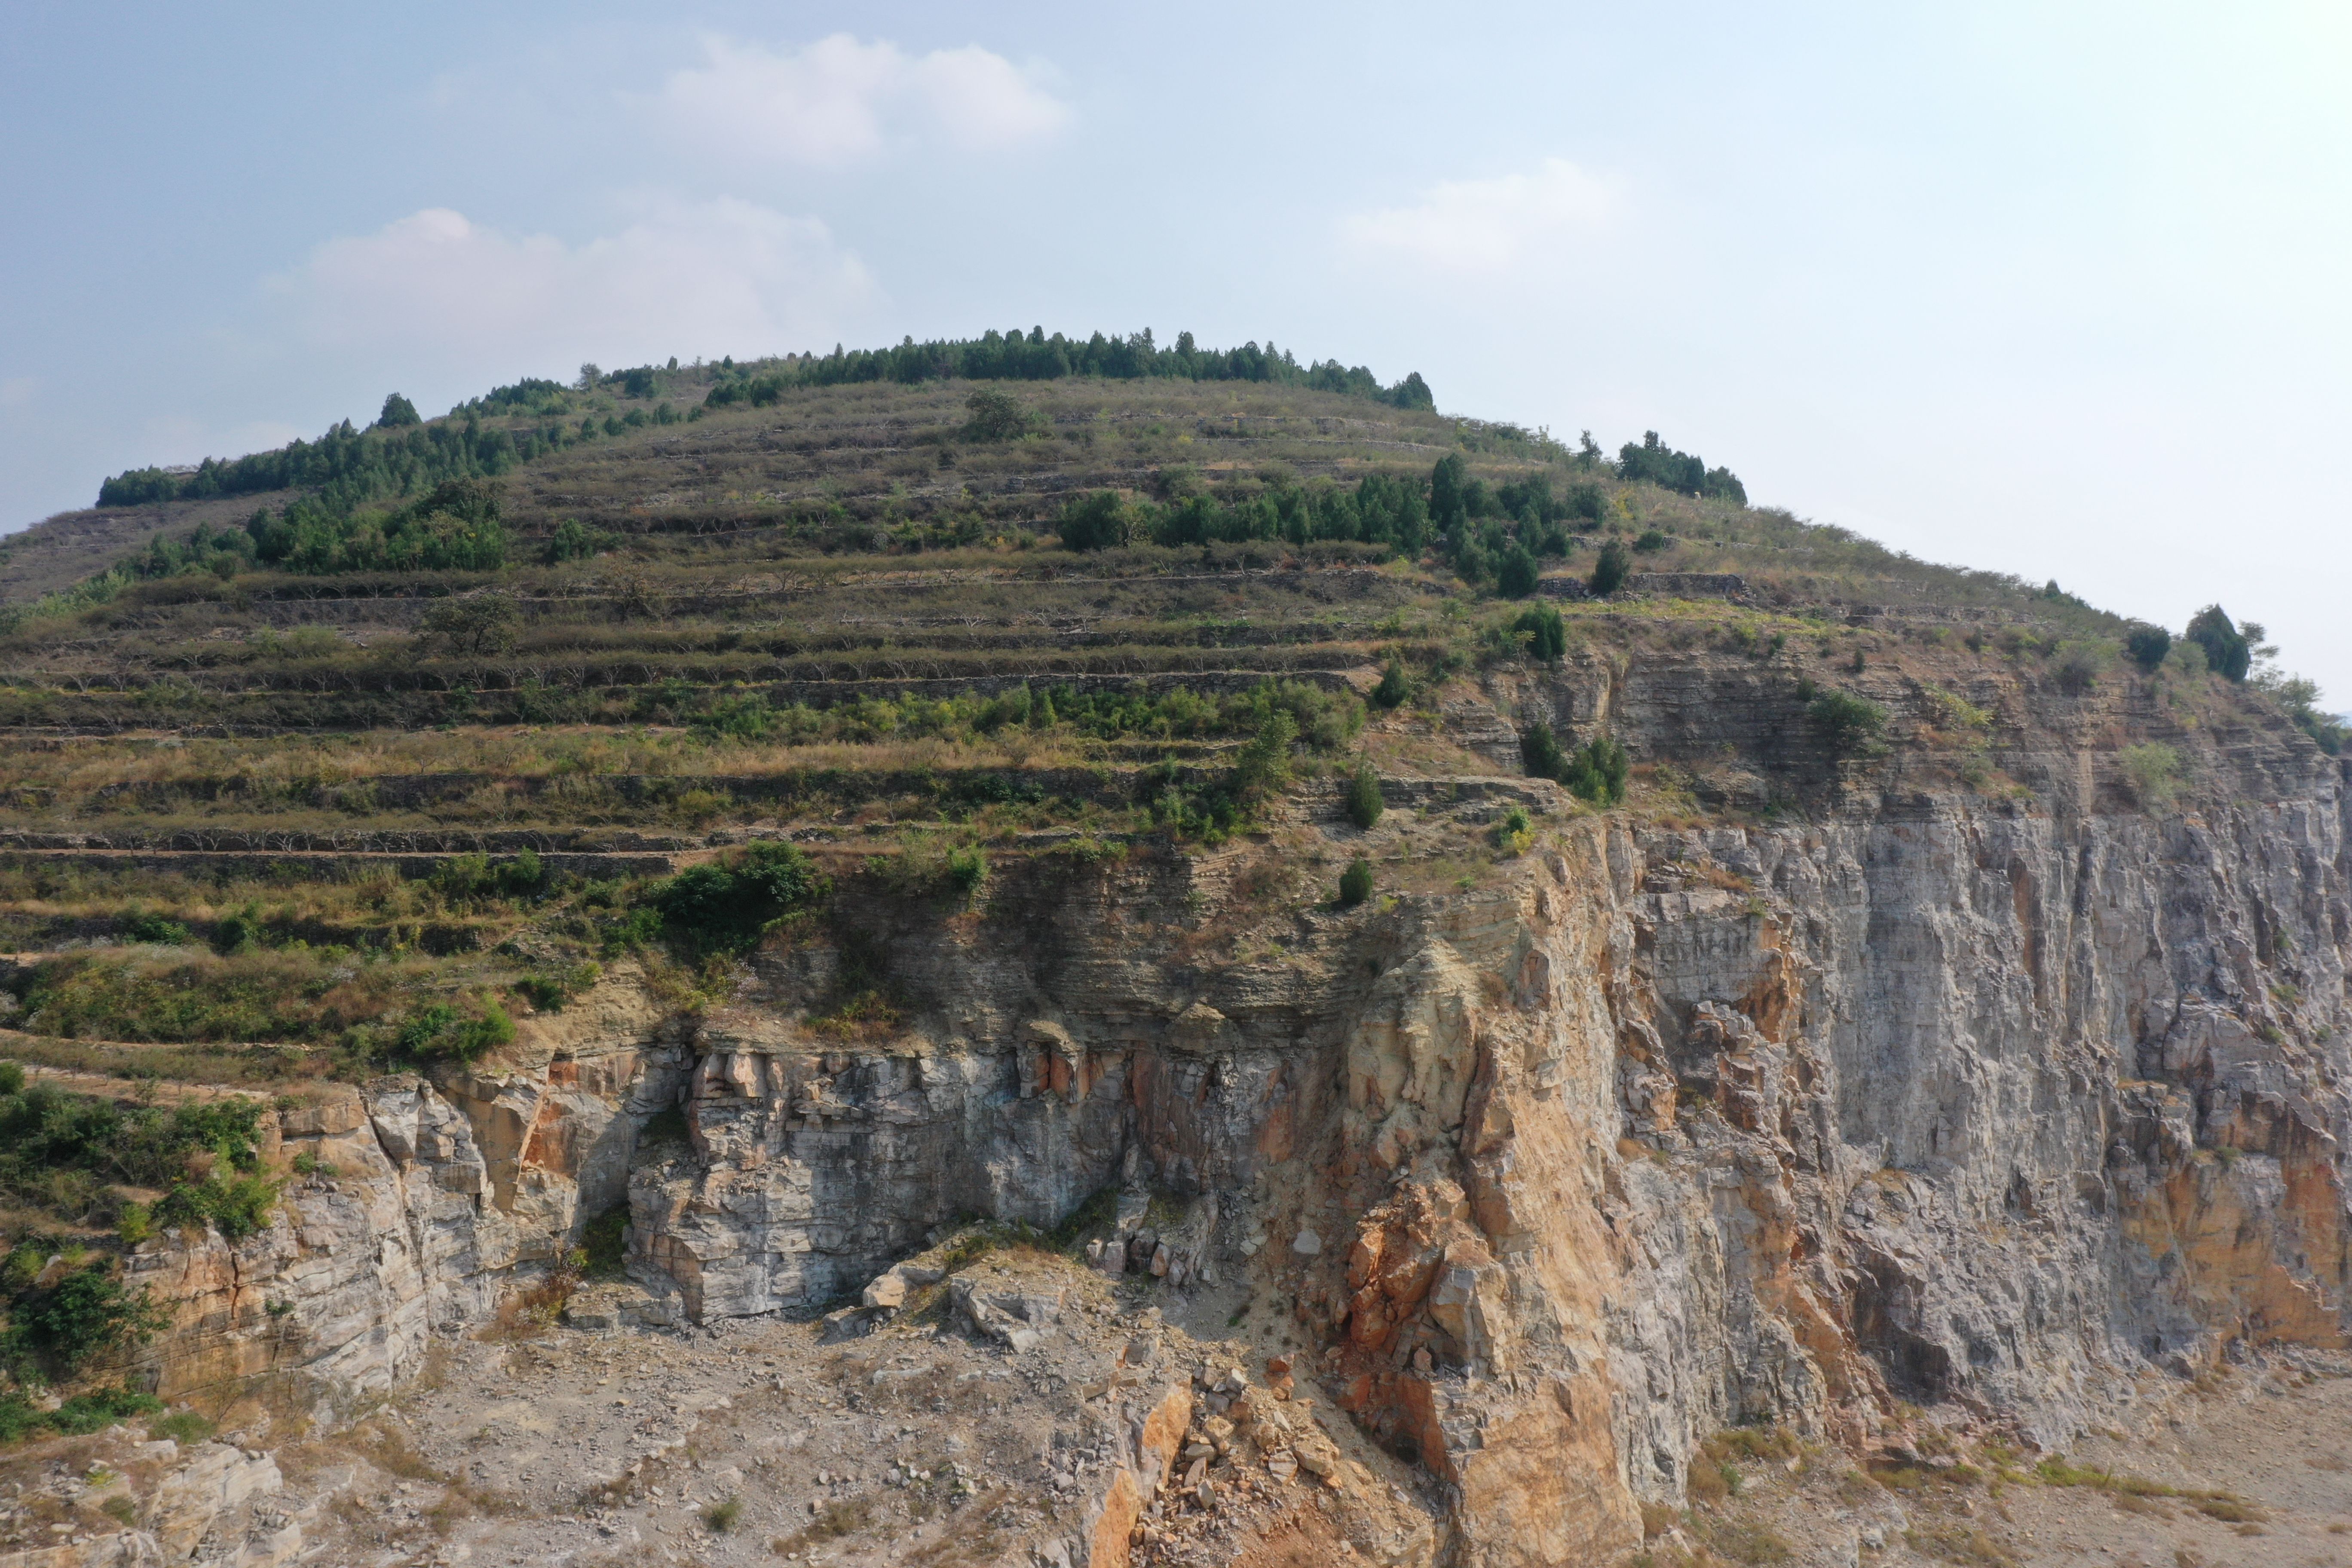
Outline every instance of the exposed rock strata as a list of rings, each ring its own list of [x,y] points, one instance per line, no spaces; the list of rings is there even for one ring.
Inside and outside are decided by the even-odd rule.
[[[1496,1565],[1591,1562],[1638,1539],[1640,1502],[1679,1500],[1696,1438],[1735,1421],[1785,1422],[1864,1446],[1895,1434],[1900,1401],[1948,1402],[2054,1441],[2098,1416],[2147,1365],[2191,1371],[2233,1341],[2343,1343],[2347,1289],[2345,951],[2351,935],[2338,775],[2305,748],[2256,734],[2215,742],[2202,807],[2164,818],[2117,806],[2096,756],[2020,751],[2051,805],[1885,790],[1810,825],[1647,832],[1582,816],[1481,891],[1300,919],[1289,952],[1254,963],[1191,964],[1180,950],[1190,910],[1225,900],[1243,858],[1137,860],[1005,889],[995,919],[901,923],[893,972],[929,1007],[887,1044],[827,1041],[792,1021],[823,980],[821,952],[763,957],[755,984],[683,1038],[620,1015],[519,1053],[506,1069],[378,1085],[284,1122],[339,1173],[299,1185],[276,1229],[239,1247],[149,1247],[139,1268],[183,1308],[189,1334],[163,1369],[174,1389],[283,1368],[362,1388],[401,1374],[433,1329],[483,1321],[593,1215],[626,1194],[635,1269],[695,1318],[814,1308],[851,1294],[959,1213],[1054,1224],[1106,1184],[1217,1197],[1215,1227],[1183,1261],[1291,1296],[1324,1346],[1317,1370],[1361,1426],[1445,1481],[1462,1561]],[[1537,694],[1568,727],[1605,716],[1663,756],[1696,745],[1672,669],[1636,689],[1598,667]],[[639,1130],[677,1102],[691,1141],[639,1147]]]

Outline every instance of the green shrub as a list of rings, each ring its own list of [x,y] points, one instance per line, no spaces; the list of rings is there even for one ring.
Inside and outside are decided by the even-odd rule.
[[[535,1008],[544,1011],[558,1011],[573,997],[593,987],[603,975],[602,966],[593,962],[583,962],[553,973],[528,975],[517,982],[515,988],[528,999]]]
[[[945,869],[948,881],[960,893],[969,896],[977,890],[988,876],[988,865],[983,852],[978,847],[963,847],[950,850],[946,858]]]
[[[110,1100],[72,1094],[45,1084],[24,1088],[19,1068],[16,1093],[0,1093],[0,1192],[76,1221],[110,1215],[115,1202],[110,1181],[161,1188],[188,1179],[191,1161],[230,1171],[249,1171],[257,1166],[261,1106],[243,1097],[163,1108],[118,1106]],[[11,1252],[0,1277],[0,1289],[27,1285],[54,1248],[44,1237],[27,1237]],[[134,1204],[110,1215],[126,1239],[142,1239],[155,1221]]]
[[[41,1374],[69,1376],[93,1356],[144,1342],[164,1325],[165,1317],[142,1290],[133,1293],[114,1277],[110,1263],[100,1261],[68,1272],[47,1289],[27,1287],[14,1293],[7,1305],[8,1326],[0,1332],[0,1352],[21,1376]]]
[[[622,1200],[595,1216],[582,1229],[583,1275],[589,1279],[618,1279],[624,1276],[625,1260],[625,1230],[631,1219],[627,1201]]]
[[[1869,752],[1885,731],[1888,715],[1881,705],[1861,695],[1841,689],[1830,689],[1814,694],[1805,710],[1809,721],[1823,733],[1833,755],[1843,760]]]
[[[2124,748],[2118,754],[2119,766],[2137,801],[2148,811],[2161,811],[2170,806],[2181,790],[2182,759],[2175,748],[2160,742],[2147,742]]]
[[[1524,852],[1532,844],[1533,829],[1531,819],[1524,807],[1516,805],[1509,808],[1494,830],[1494,839],[1497,848],[1506,856],[1516,856]]]
[[[1374,869],[1367,859],[1359,857],[1352,859],[1343,870],[1339,886],[1339,901],[1342,906],[1350,907],[1360,904],[1370,896],[1374,886]]]
[[[1572,753],[1563,751],[1549,725],[1540,722],[1531,726],[1521,737],[1522,763],[1528,775],[1554,779],[1582,799],[1605,808],[1622,802],[1630,773],[1630,758],[1622,746],[1608,736],[1598,736]]]
[[[974,441],[998,441],[1016,438],[1029,432],[1036,425],[1036,416],[1013,395],[993,386],[983,386],[974,391],[965,401],[969,418],[964,429],[966,438]]]
[[[193,945],[194,939],[192,931],[183,923],[152,914],[134,913],[126,917],[122,922],[121,934],[125,942],[175,946]]]
[[[725,1533],[732,1530],[740,1517],[743,1506],[739,1496],[731,1495],[725,1500],[713,1502],[703,1509],[701,1516],[706,1526],[715,1533]]]
[[[1660,530],[1653,528],[1644,531],[1633,542],[1633,549],[1638,552],[1653,552],[1664,550],[1671,544],[1671,538]]]
[[[1601,548],[1588,584],[1592,596],[1605,598],[1620,590],[1630,574],[1631,562],[1629,553],[1621,541],[1612,538]]]
[[[233,956],[252,952],[261,944],[262,929],[257,913],[249,907],[215,922],[212,945],[224,956]]]
[[[1514,633],[1524,638],[1528,656],[1538,660],[1557,661],[1564,656],[1566,646],[1565,624],[1558,610],[1550,605],[1535,605],[1522,612],[1511,624]]]
[[[1290,779],[1290,752],[1299,728],[1289,710],[1276,708],[1267,713],[1257,733],[1236,752],[1228,784],[1235,799],[1253,806],[1286,787]]]
[[[2092,641],[2070,640],[2061,644],[2051,667],[2053,677],[2061,690],[2070,695],[2081,695],[2092,689],[2105,672],[2112,660],[2112,645]]]
[[[1530,726],[1521,736],[1523,769],[1530,776],[1549,778],[1558,781],[1565,778],[1570,762],[1549,724],[1538,722]]]
[[[1349,819],[1359,829],[1369,830],[1378,822],[1384,811],[1379,774],[1369,760],[1360,763],[1349,778],[1346,792],[1346,809]]]
[[[117,1422],[163,1410],[163,1402],[152,1395],[120,1385],[113,1388],[100,1388],[72,1396],[53,1412],[37,1409],[21,1391],[0,1395],[0,1443],[11,1443],[41,1435],[87,1436]],[[151,1433],[158,1424],[150,1423]]]
[[[2291,720],[2326,752],[2332,756],[2342,754],[2347,743],[2352,743],[2352,727],[2320,708],[2321,691],[2317,685],[2308,679],[2266,672],[2256,678],[2257,684],[2280,704]]]
[[[512,1041],[516,1031],[511,1016],[494,998],[479,998],[478,1013],[469,1014],[448,1003],[432,1003],[411,1015],[395,1035],[395,1045],[402,1055],[419,1059],[451,1059],[467,1062]]]
[[[1402,705],[1411,695],[1411,685],[1401,660],[1392,655],[1385,664],[1381,680],[1370,694],[1370,702],[1384,709],[1392,709]]]
[[[1497,571],[1497,592],[1503,597],[1519,599],[1528,597],[1537,591],[1539,579],[1537,559],[1524,545],[1515,542],[1503,552]]]
[[[659,912],[667,933],[681,944],[699,952],[742,952],[754,949],[768,931],[783,919],[830,896],[830,885],[801,850],[787,842],[769,841],[752,844],[729,860],[695,866],[653,887],[646,902]]]
[[[177,1183],[153,1207],[153,1220],[158,1226],[198,1230],[208,1226],[228,1240],[242,1239],[266,1228],[282,1184],[257,1172],[227,1175],[216,1172],[206,1177]]]
[[[2188,624],[2184,638],[2202,648],[2208,668],[2236,683],[2245,681],[2251,670],[2254,637],[2247,634],[2253,628],[2241,629],[2217,604],[2201,609]]]
[[[206,1440],[213,1435],[213,1424],[191,1410],[172,1412],[149,1422],[148,1430],[152,1438],[167,1438],[184,1446]]]
[[[538,853],[527,847],[512,857],[494,862],[481,853],[456,856],[436,867],[430,883],[445,900],[456,906],[496,900],[536,898],[546,890],[549,879]]]
[[[2126,630],[2125,642],[2127,654],[2142,670],[2152,673],[2163,664],[2172,647],[2172,637],[2166,628],[2143,623],[2134,623]]]
[[[766,741],[779,724],[779,714],[761,692],[749,692],[719,699],[694,720],[694,729],[707,737],[730,739],[749,742]]]
[[[1071,551],[1090,552],[1124,544],[1128,542],[1129,523],[1126,511],[1116,491],[1099,490],[1065,503],[1056,527],[1064,547]]]

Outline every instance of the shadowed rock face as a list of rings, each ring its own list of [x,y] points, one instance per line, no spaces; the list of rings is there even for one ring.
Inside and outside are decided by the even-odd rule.
[[[1289,918],[1278,956],[1195,958],[1185,933],[1244,899],[1252,848],[1193,859],[1151,854],[1008,878],[985,917],[888,914],[891,973],[918,1007],[887,1037],[823,1037],[801,1021],[824,982],[822,952],[770,952],[733,1001],[688,1026],[619,1008],[525,1037],[501,1069],[383,1083],[280,1125],[339,1173],[297,1184],[275,1229],[238,1247],[150,1244],[138,1267],[184,1316],[163,1372],[174,1390],[277,1368],[365,1387],[402,1375],[436,1328],[481,1321],[592,1215],[626,1198],[634,1272],[694,1318],[814,1309],[856,1291],[941,1223],[965,1213],[1054,1224],[1108,1184],[1217,1195],[1214,1231],[1192,1262],[1291,1300],[1323,1345],[1315,1371],[1362,1426],[1452,1484],[1459,1543],[1487,1565],[1593,1562],[1639,1540],[1639,1503],[1679,1500],[1696,1439],[1735,1421],[1786,1422],[1860,1447],[1902,1437],[1901,1403],[1948,1402],[2058,1442],[2116,1405],[2147,1367],[2193,1372],[2234,1342],[2345,1342],[2347,900],[2339,773],[2277,733],[2210,737],[2198,805],[2159,819],[2116,801],[2090,713],[2034,733],[2008,762],[2032,800],[1894,783],[1844,792],[1807,824],[1675,829],[1579,816],[1475,890]],[[1743,673],[1691,660],[1636,680],[1598,667],[1496,698],[1523,713],[1538,698],[1570,731],[1605,714],[1641,756],[1708,758],[1694,704],[1729,713],[1726,792],[1835,766],[1748,720]],[[672,1104],[685,1109],[685,1141],[639,1133]],[[1567,808],[1549,785],[1511,782],[1508,790]]]

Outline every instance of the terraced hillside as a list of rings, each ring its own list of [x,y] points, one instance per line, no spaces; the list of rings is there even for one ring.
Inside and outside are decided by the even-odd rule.
[[[1350,1538],[1381,1561],[1599,1562],[1650,1534],[1715,1540],[1688,1458],[1737,1421],[1927,1454],[1945,1417],[2038,1442],[2113,1410],[2113,1368],[2331,1328],[2336,1102],[2280,1100],[2343,1044],[2341,767],[2308,703],[2231,668],[2228,623],[2179,641],[2045,587],[1927,565],[1747,500],[1735,478],[1650,438],[1618,450],[1440,414],[1364,376],[856,380],[789,361],[520,384],[427,424],[341,431],[289,456],[110,480],[110,500],[14,544],[0,651],[0,1058],[33,1073],[0,1096],[0,1124],[51,1130],[0,1164],[10,1311],[35,1324],[69,1276],[110,1301],[77,1342],[15,1351],[21,1384],[131,1382],[252,1426],[416,1373],[436,1333],[535,1334],[600,1270],[594,1332],[828,1312],[826,1336],[921,1321],[1027,1355],[1049,1310],[877,1273],[916,1254],[1109,1273],[1076,1289],[1111,1367],[1029,1377],[1091,1422],[1166,1314],[1187,1354],[1276,1360],[1346,1427],[1310,1520],[1291,1488],[1330,1444],[1258,1428],[1251,1540]],[[1184,1486],[1110,1417],[1087,1468],[1048,1466],[1068,1505],[1034,1517],[1039,1562],[1230,1561],[1213,1502],[1244,1450],[1205,1424]],[[2004,1340],[1983,1323],[2002,1289],[2074,1290],[2107,1289]],[[1214,1367],[1160,1411],[1248,1405]],[[645,1501],[632,1468],[594,1499]]]
[[[700,407],[723,374],[696,369],[536,394],[539,406],[440,421],[531,445],[580,413],[588,432],[488,483],[509,543],[496,571],[270,569],[230,518],[287,508],[289,490],[101,510],[173,518],[104,604],[34,601],[4,640],[5,921],[36,1059],[129,1067],[150,1057],[127,1044],[263,1046],[195,1065],[183,1049],[152,1058],[208,1077],[374,1069],[400,1058],[403,1022],[439,1005],[479,1016],[556,998],[595,965],[645,946],[647,885],[727,846],[778,837],[806,845],[840,876],[916,883],[1081,844],[1092,854],[1219,839],[1244,817],[1224,782],[1234,755],[1279,710],[1291,717],[1302,773],[1344,772],[1360,753],[1395,776],[1516,772],[1516,742],[1447,722],[1454,690],[1527,657],[1523,606],[1448,566],[1446,546],[1329,537],[1310,503],[1383,481],[1427,496],[1438,460],[1455,455],[1489,542],[1552,529],[1539,599],[1560,602],[1579,651],[1739,642],[1769,670],[1853,641],[1855,620],[1942,642],[1939,623],[1965,614],[1990,668],[2116,629],[2109,619],[1999,580],[1925,568],[1832,531],[1633,481],[1538,434],[1265,383],[1077,379],[1013,384],[1014,428],[976,432],[968,381],[786,389],[763,406]],[[1073,552],[1056,546],[1064,508],[1104,490],[1166,513],[1193,498],[1226,516],[1296,505],[1257,537]],[[1576,597],[1607,542],[1644,542],[1632,596],[1604,604]],[[1756,738],[1780,774],[1801,763],[1803,735]],[[1391,663],[1398,683],[1366,705]]]

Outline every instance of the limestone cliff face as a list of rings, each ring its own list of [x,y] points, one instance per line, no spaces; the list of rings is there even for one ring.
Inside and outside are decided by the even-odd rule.
[[[877,914],[894,976],[922,1008],[887,1037],[827,1037],[798,1021],[827,978],[822,950],[765,954],[740,996],[686,1029],[623,1008],[526,1040],[499,1069],[383,1084],[285,1123],[340,1173],[298,1187],[278,1227],[236,1248],[152,1246],[140,1266],[185,1306],[189,1334],[164,1370],[182,1387],[276,1367],[362,1386],[400,1374],[436,1326],[483,1320],[592,1215],[625,1197],[635,1268],[695,1317],[818,1307],[853,1289],[960,1213],[1054,1222],[1108,1184],[1216,1195],[1215,1227],[1187,1262],[1291,1297],[1323,1344],[1319,1372],[1360,1425],[1447,1482],[1459,1561],[1493,1565],[1595,1562],[1638,1539],[1641,1501],[1679,1499],[1696,1440],[1737,1420],[1787,1422],[1859,1447],[1898,1436],[1901,1404],[1948,1403],[2053,1441],[2098,1416],[2149,1366],[2189,1371],[2238,1340],[2341,1344],[2347,1327],[2346,955],[2352,935],[2340,772],[2295,736],[2261,728],[2179,735],[2196,786],[2179,810],[2150,815],[2117,783],[2114,744],[2161,721],[1990,686],[1967,699],[2001,716],[2000,765],[2031,795],[1959,789],[1922,744],[1867,770],[1808,752],[1741,668],[1666,658],[1643,672],[1594,664],[1490,694],[1488,722],[1540,710],[1571,731],[1604,721],[1717,804],[1813,788],[1806,821],[1679,830],[1576,813],[1549,784],[1506,779],[1394,788],[1397,816],[1490,811],[1507,795],[1549,809],[1556,831],[1477,890],[1291,918],[1282,952],[1196,957],[1203,912],[1247,905],[1252,852],[1048,865],[1004,878],[989,917]],[[670,1104],[687,1110],[688,1142],[639,1138]]]

